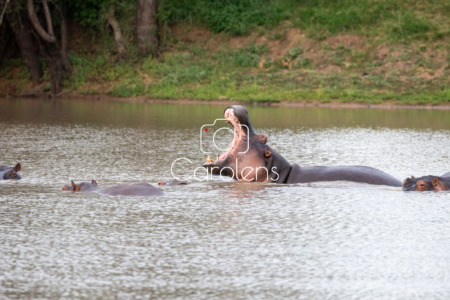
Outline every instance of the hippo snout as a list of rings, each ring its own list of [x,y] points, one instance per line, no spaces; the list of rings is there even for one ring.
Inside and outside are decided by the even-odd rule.
[[[72,191],[72,186],[66,185],[65,184],[62,188],[63,191]]]

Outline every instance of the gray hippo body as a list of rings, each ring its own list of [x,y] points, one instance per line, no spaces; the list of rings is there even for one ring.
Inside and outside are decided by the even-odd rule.
[[[450,177],[450,172],[446,173],[440,177]]]
[[[94,179],[91,183],[87,182],[82,182],[79,184],[75,184],[72,180],[71,185],[67,185],[63,186],[62,191],[85,192],[93,192],[98,193],[103,195],[114,196],[134,196],[145,197],[166,196],[163,192],[158,189],[147,183],[141,183],[129,185],[122,185],[114,186],[102,189],[97,186],[97,183]]]
[[[289,184],[292,183],[303,183],[323,181],[348,181],[378,185],[384,185],[398,187],[402,187],[402,182],[399,180],[384,172],[377,169],[365,166],[332,166],[334,167],[323,166],[301,167],[294,163],[287,179],[285,183]]]
[[[105,188],[98,191],[98,193],[105,195],[114,196],[139,196],[143,197],[154,196],[164,196],[165,194],[161,191],[150,184],[146,183],[137,183],[139,184],[125,185],[121,185]]]

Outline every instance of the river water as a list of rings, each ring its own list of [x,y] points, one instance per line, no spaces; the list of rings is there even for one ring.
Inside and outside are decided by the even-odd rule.
[[[280,185],[224,182],[218,177],[205,181],[195,180],[192,172],[206,160],[199,147],[200,127],[222,117],[225,106],[54,100],[9,99],[0,101],[0,165],[22,164],[21,181],[0,181],[0,298],[155,299],[281,299],[450,299],[450,192],[405,193],[398,188],[342,182],[327,182],[286,186]],[[268,134],[268,144],[290,161],[306,166],[366,165],[380,169],[402,180],[407,176],[440,175],[450,171],[450,112],[435,110],[402,110],[263,107],[247,107],[256,132]],[[159,198],[113,197],[60,191],[64,184],[95,179],[100,187],[146,182],[156,185],[159,180],[171,180],[171,164],[180,157],[190,159],[179,165],[175,173],[191,178],[192,185],[161,188],[167,195]],[[200,180],[204,174],[200,168],[197,173]],[[224,130],[224,139],[231,138]]]

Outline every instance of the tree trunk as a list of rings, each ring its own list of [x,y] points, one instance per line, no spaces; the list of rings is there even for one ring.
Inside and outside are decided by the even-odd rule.
[[[35,53],[30,31],[28,20],[27,18],[21,18],[18,11],[16,14],[13,10],[13,0],[11,6],[6,13],[6,18],[12,29],[20,49],[21,55],[23,59],[25,64],[29,70],[31,79],[34,84],[39,84],[41,78],[43,74],[42,68],[38,59],[38,55]]]
[[[9,4],[9,0],[6,0],[5,5],[2,11],[1,10],[0,21],[0,25],[2,24],[3,18],[7,8],[8,4]]]
[[[58,45],[57,39],[54,37],[52,21],[50,11],[46,0],[42,0],[42,2],[45,18],[47,25],[47,32],[42,28],[40,21],[35,12],[33,0],[27,0],[27,7],[28,15],[36,33],[35,35],[38,42],[41,54],[49,70],[51,78],[51,90],[52,94],[59,94],[63,89],[63,64],[64,58],[62,58],[62,53]],[[64,50],[64,53],[67,64],[66,70],[68,75],[72,73]],[[65,48],[67,44],[67,32],[62,32],[62,35],[65,39],[63,41]],[[62,31],[65,27],[65,20],[62,20]],[[63,17],[63,13],[61,10],[61,14]]]
[[[138,47],[141,53],[145,55],[151,53],[149,54],[154,54],[158,51],[157,23],[156,16],[158,5],[158,0],[138,0],[137,23],[137,35]]]
[[[70,78],[72,76],[72,72],[69,61],[67,55],[67,18],[65,0],[60,0],[61,18],[61,49],[60,51],[61,55],[62,63],[67,74]]]
[[[56,74],[57,86],[55,86],[54,93],[57,94],[63,91],[63,82],[64,78],[63,69],[63,64],[59,47],[56,43],[48,43],[48,47],[50,51],[50,53],[53,59],[54,65],[55,63]]]
[[[59,94],[63,89],[63,76],[61,59],[58,58],[60,54],[57,47],[54,43],[47,43],[39,40],[39,37],[37,37],[39,44],[40,51],[44,61],[49,69],[51,80],[51,94]],[[47,47],[47,45],[51,49],[50,53]],[[51,53],[53,54],[53,58],[51,54]]]
[[[113,5],[114,4],[110,4],[110,8],[109,11],[106,16],[109,25],[113,28],[115,40],[119,58],[119,60],[127,57],[127,51],[124,45],[121,31],[120,26],[115,17],[115,13]]]
[[[27,9],[30,20],[34,27],[36,31],[41,37],[43,39],[48,42],[52,43],[56,42],[56,38],[53,34],[53,29],[52,29],[50,16],[48,12],[48,9],[47,2],[44,0],[45,6],[44,5],[47,20],[47,24],[50,32],[48,33],[44,30],[40,24],[39,20],[34,9],[34,7],[33,0],[27,0]]]
[[[48,33],[50,36],[54,36],[53,27],[50,12],[48,5],[46,0],[42,0],[43,7],[47,25],[47,29]]]

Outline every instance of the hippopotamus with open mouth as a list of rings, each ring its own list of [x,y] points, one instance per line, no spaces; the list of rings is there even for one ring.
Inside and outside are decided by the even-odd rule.
[[[450,191],[450,172],[440,176],[436,176],[432,175],[424,176],[416,178],[413,176],[404,180],[403,183],[403,191]]]
[[[402,187],[402,182],[388,174],[379,170],[370,167],[362,166],[339,166],[331,167],[323,166],[301,167],[295,163],[291,165],[286,159],[267,145],[267,136],[264,134],[257,134],[252,126],[246,108],[239,105],[235,105],[225,109],[224,116],[228,123],[231,123],[234,129],[234,138],[227,150],[221,155],[219,155],[217,161],[209,162],[203,164],[210,174],[228,176],[238,181],[249,182],[266,182],[291,184],[296,183],[305,183],[323,181],[349,181],[379,185]]]
[[[13,167],[5,166],[0,166],[0,180],[15,179],[17,180],[22,178],[21,177],[17,172],[20,171],[21,167],[21,165],[22,164],[18,163]]]
[[[70,185],[64,185],[62,188],[63,191],[84,192],[95,192],[103,195],[116,196],[140,196],[144,197],[155,196],[166,196],[163,192],[158,189],[147,183],[143,183],[128,185],[122,185],[114,186],[102,189],[98,188],[96,180],[92,180],[92,182],[82,182],[79,184],[75,184],[72,180]]]

